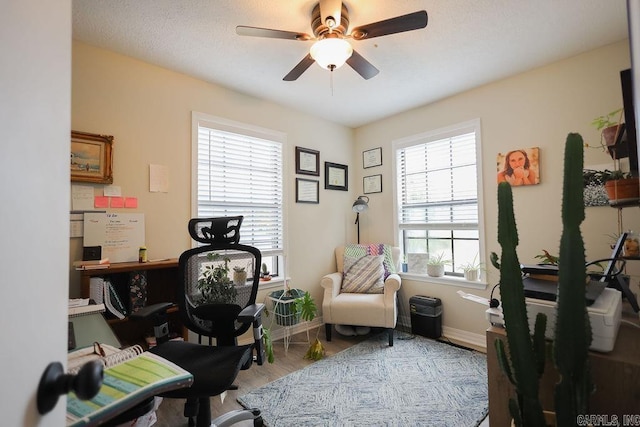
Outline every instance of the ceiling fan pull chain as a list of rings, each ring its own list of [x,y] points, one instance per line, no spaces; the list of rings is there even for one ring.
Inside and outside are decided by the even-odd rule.
[[[330,82],[331,94],[333,97],[334,93],[333,78],[333,70],[331,70],[330,75]]]

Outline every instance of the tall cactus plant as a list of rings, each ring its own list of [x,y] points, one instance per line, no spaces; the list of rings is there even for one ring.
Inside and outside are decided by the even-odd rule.
[[[517,399],[509,399],[509,409],[516,426],[545,426],[542,408],[538,397],[539,379],[543,372],[545,359],[545,340],[546,316],[540,314],[536,319],[533,340],[531,336],[527,318],[524,291],[519,260],[516,251],[518,236],[513,207],[513,199],[511,186],[507,182],[498,184],[498,240],[502,248],[499,266],[494,255],[492,261],[496,267],[500,269],[500,291],[510,356],[507,356],[502,340],[496,340],[495,345],[500,366],[516,389]]]
[[[583,139],[579,134],[570,133],[567,138],[565,149],[562,213],[563,228],[560,245],[559,278],[557,304],[557,315],[553,351],[554,362],[560,376],[560,380],[555,389],[556,422],[558,426],[574,426],[578,415],[588,413],[588,400],[592,390],[588,360],[588,351],[592,337],[585,296],[586,290],[585,251],[580,226],[585,217],[583,194]]]
[[[559,276],[555,333],[553,344],[553,359],[560,378],[555,390],[556,426],[574,426],[578,415],[588,413],[588,400],[592,389],[588,360],[588,351],[591,341],[591,332],[585,299],[586,288],[585,251],[580,226],[584,218],[584,205],[582,185],[583,154],[583,141],[581,135],[570,133],[567,138],[565,149],[562,218],[563,229],[560,245]],[[498,240],[502,248],[502,254],[499,265],[496,256],[492,253],[492,262],[500,271],[500,289],[510,354],[507,358],[503,342],[497,339],[495,344],[500,365],[516,389],[517,399],[509,402],[511,414],[517,426],[545,426],[538,395],[539,379],[544,369],[545,357],[544,331],[546,326],[546,317],[538,315],[535,325],[533,338],[531,338],[526,315],[526,307],[519,262],[515,249],[518,243],[511,187],[506,182],[498,185]]]

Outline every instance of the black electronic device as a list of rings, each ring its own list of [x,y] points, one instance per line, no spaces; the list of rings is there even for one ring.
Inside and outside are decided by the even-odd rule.
[[[620,72],[620,77],[622,90],[625,124],[624,132],[628,149],[629,163],[631,172],[638,172],[637,139],[637,126],[635,118],[635,112],[633,96],[633,81],[631,73],[631,69],[627,69]]]
[[[442,334],[442,301],[438,298],[433,297],[416,295],[411,297],[409,301],[412,333],[434,339],[439,338]]]
[[[72,350],[76,348],[76,342],[73,322],[69,321],[68,324],[68,351]]]
[[[551,301],[555,301],[557,296],[558,281],[539,279],[528,276],[523,278],[523,282],[525,297]],[[598,280],[590,280],[586,287],[586,299],[587,305],[592,305],[602,292],[605,287],[607,287],[607,283],[602,282]]]
[[[101,246],[84,246],[83,249],[83,255],[82,260],[85,261],[99,260],[102,258],[101,255]]]

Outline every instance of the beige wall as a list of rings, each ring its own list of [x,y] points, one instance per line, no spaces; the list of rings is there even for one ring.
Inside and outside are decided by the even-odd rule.
[[[373,123],[354,130],[180,74],[90,46],[73,42],[72,129],[114,135],[114,184],[122,187],[123,194],[139,197],[139,212],[145,212],[147,241],[150,258],[175,257],[190,245],[186,224],[191,215],[190,181],[191,111],[197,111],[286,133],[288,142],[285,150],[287,197],[286,215],[288,272],[293,286],[309,290],[321,305],[320,277],[334,269],[333,247],[356,239],[350,206],[357,195],[362,194],[362,176],[379,173],[383,174],[383,193],[370,195],[370,209],[361,219],[361,241],[393,242],[396,238],[393,222],[392,141],[398,139],[477,118],[481,119],[485,236],[487,253],[501,251],[496,241],[496,154],[514,148],[538,146],[541,151],[541,185],[514,189],[515,209],[520,235],[519,257],[522,263],[532,263],[543,248],[557,254],[561,230],[560,213],[563,147],[567,132],[579,132],[590,144],[597,144],[600,136],[589,124],[593,118],[618,108],[622,103],[618,71],[630,67],[628,43],[622,42],[466,92],[462,94]],[[319,205],[295,204],[294,149],[295,145],[320,150],[321,162],[331,161],[349,165],[349,192],[324,190],[321,170]],[[443,298],[445,330],[471,334],[473,340],[483,334],[487,326],[482,306],[463,300],[455,294],[459,287],[404,280],[402,291],[404,308],[409,297],[416,294],[436,296]],[[588,258],[605,257],[610,254],[608,234],[618,232],[617,211],[608,207],[587,208],[587,218],[583,226]],[[165,194],[148,192],[148,164],[167,164],[170,175],[170,192]],[[362,170],[362,150],[382,146],[383,166],[373,169]],[[611,159],[598,149],[587,149],[585,156],[585,165],[611,164]],[[640,230],[640,218],[637,208],[624,210],[624,229]],[[80,259],[81,239],[71,239],[71,259]],[[71,271],[71,297],[78,293],[78,274]],[[496,270],[489,266],[487,270],[491,286],[499,278]],[[488,290],[466,290],[473,293],[488,296]]]
[[[139,197],[138,210],[125,211],[145,213],[146,241],[149,259],[176,257],[191,245],[186,225],[191,216],[191,112],[196,111],[286,133],[285,162],[286,209],[287,269],[293,286],[310,290],[317,301],[321,301],[320,278],[335,269],[332,248],[347,241],[353,233],[352,220],[349,214],[352,198],[349,192],[323,190],[324,170],[320,171],[320,205],[295,203],[295,178],[294,149],[296,145],[321,151],[321,160],[348,164],[351,168],[353,130],[289,109],[127,57],[80,43],[73,42],[72,130],[114,135],[114,185],[121,186],[123,195]],[[169,193],[149,193],[148,188],[148,164],[168,165],[170,180]],[[82,239],[76,238],[71,241],[71,260],[81,259]],[[79,274],[71,270],[70,296],[79,294]],[[103,186],[96,186],[96,194],[101,194]]]
[[[353,156],[357,158],[365,149],[382,146],[384,161],[379,173],[358,169],[356,183],[364,174],[383,173],[383,193],[370,195],[370,208],[362,223],[364,241],[393,241],[397,238],[393,225],[392,141],[401,138],[479,118],[481,122],[483,191],[484,195],[484,219],[487,255],[493,251],[501,253],[497,243],[496,154],[516,148],[540,147],[541,165],[541,185],[514,188],[514,206],[520,235],[519,256],[521,263],[535,263],[534,256],[544,248],[557,255],[561,230],[560,214],[564,141],[569,132],[579,132],[589,144],[599,144],[599,134],[590,124],[593,118],[618,108],[623,104],[618,71],[630,67],[628,42],[621,42],[481,87],[444,100],[397,115],[357,129]],[[410,296],[418,294],[443,298],[443,318],[444,326],[482,335],[487,326],[482,306],[462,299],[455,294],[459,287],[404,280],[402,291],[405,304]],[[607,207],[591,207],[586,210],[586,220],[582,226],[588,260],[610,255],[608,235],[618,231],[617,210]],[[598,149],[586,149],[585,165],[609,164],[613,167],[611,158]],[[640,216],[637,208],[624,209],[624,229],[640,230]],[[500,274],[490,265],[487,269],[490,285],[496,284]],[[490,287],[486,291],[464,290],[472,293],[488,296]],[[426,80],[424,84],[438,84]]]

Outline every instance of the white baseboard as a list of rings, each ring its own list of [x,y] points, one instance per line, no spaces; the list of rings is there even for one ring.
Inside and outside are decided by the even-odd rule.
[[[478,334],[454,328],[443,326],[443,337],[450,340],[455,343],[476,349],[480,351],[486,352],[486,336],[483,334]],[[314,331],[318,328],[322,327],[324,323],[320,315],[310,322],[302,322],[290,327],[288,332],[290,336],[309,331]],[[274,342],[284,339],[286,330],[285,328],[275,324],[271,325],[267,324],[266,326],[271,328],[271,337]],[[406,316],[398,316],[398,329],[407,331],[411,331],[411,326],[410,317]],[[249,339],[239,339],[240,344],[249,344],[253,340]],[[314,340],[314,336],[310,336],[310,340]]]
[[[486,352],[486,335],[473,333],[464,330],[443,326],[442,331],[443,337],[448,339],[456,343],[476,349],[483,352]],[[399,315],[398,320],[398,325],[403,329],[407,331],[411,331],[411,323],[410,316],[403,315]]]

